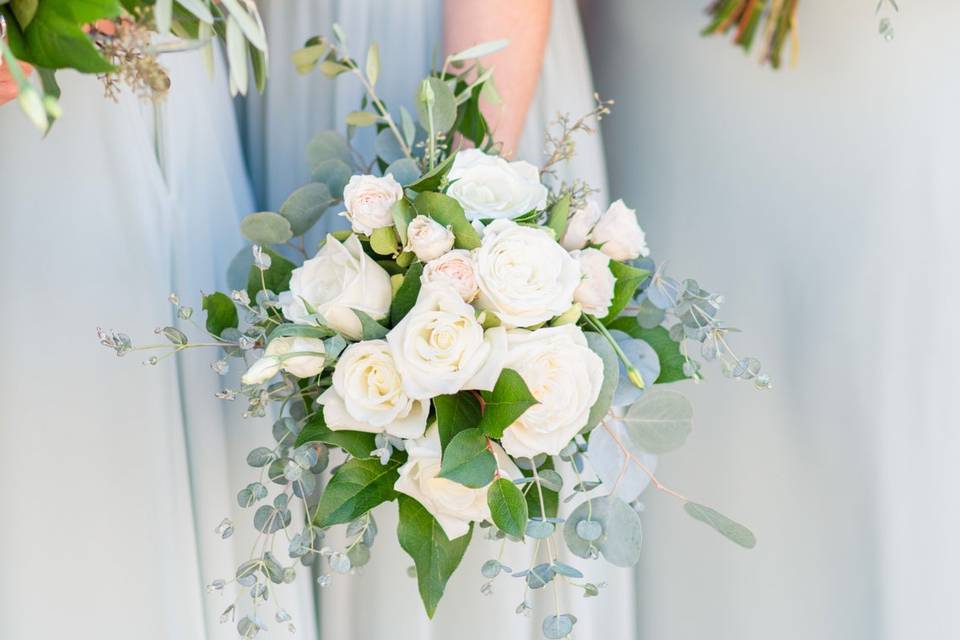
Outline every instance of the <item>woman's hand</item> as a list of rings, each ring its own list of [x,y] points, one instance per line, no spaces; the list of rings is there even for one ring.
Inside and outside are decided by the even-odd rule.
[[[18,94],[18,87],[16,82],[6,61],[0,58],[0,106],[16,98]],[[32,72],[32,67],[26,63],[18,62],[24,73],[28,75]]]

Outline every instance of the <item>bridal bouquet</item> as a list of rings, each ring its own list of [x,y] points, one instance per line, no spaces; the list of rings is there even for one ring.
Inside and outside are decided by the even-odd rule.
[[[195,344],[176,326],[157,329],[169,342],[166,353],[212,344],[226,354],[212,368],[225,374],[229,357],[242,363],[240,388],[223,390],[221,399],[247,401],[246,416],[271,416],[274,443],[251,450],[246,460],[260,475],[236,494],[260,534],[254,552],[230,580],[215,580],[209,588],[218,592],[234,581],[241,596],[223,614],[248,639],[270,624],[263,613],[278,586],[311,566],[321,587],[367,563],[378,531],[372,510],[383,503],[397,502],[399,543],[411,558],[425,610],[432,617],[473,536],[528,545],[529,565],[508,567],[499,556],[478,567],[486,594],[495,580],[516,580],[520,613],[530,613],[532,592],[566,586],[596,597],[602,585],[589,581],[590,565],[600,559],[623,568],[638,562],[642,536],[639,497],[648,483],[678,498],[687,513],[745,548],[756,544],[746,527],[665,487],[652,475],[659,455],[681,447],[691,430],[692,406],[670,383],[701,379],[700,364],[688,351],[693,344],[703,360],[719,360],[726,375],[770,386],[756,359],[735,357],[725,338],[731,329],[716,319],[721,299],[691,280],[675,281],[654,265],[635,212],[619,200],[604,210],[590,199],[592,189],[582,182],[562,183],[554,170],[575,152],[574,138],[609,111],[605,101],[579,120],[562,115],[549,135],[544,166],[500,157],[480,108],[480,99],[497,100],[491,72],[475,61],[505,45],[491,42],[451,56],[415,89],[415,116],[401,106],[391,110],[378,95],[379,49],[371,45],[362,66],[350,56],[339,28],[334,39],[315,38],[293,56],[299,71],[354,76],[366,89],[358,109],[347,116],[346,135],[319,133],[306,148],[314,180],[295,191],[277,212],[250,213],[240,227],[252,244],[234,261],[247,275],[242,287],[203,296],[207,339]],[[344,217],[351,229],[327,234],[315,251],[303,238],[328,210]],[[546,638],[566,638],[577,620],[557,608],[542,620]],[[123,355],[135,348],[124,334],[100,331],[101,342]],[[353,143],[363,134],[374,140],[375,157],[362,157]],[[329,528],[345,526],[347,544],[337,547],[326,538]],[[173,296],[181,320],[192,322],[193,311]],[[290,615],[273,603],[272,618],[287,625]],[[216,532],[227,538],[235,526],[226,518]],[[295,563],[284,565],[277,546]]]

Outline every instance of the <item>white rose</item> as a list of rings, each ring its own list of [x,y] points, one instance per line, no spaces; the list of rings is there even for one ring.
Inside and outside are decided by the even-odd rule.
[[[306,378],[319,375],[325,367],[325,348],[322,340],[308,337],[277,337],[268,344],[263,356],[250,367],[241,379],[244,384],[260,384],[270,379],[282,369],[299,378]]]
[[[395,490],[410,496],[416,500],[438,521],[447,537],[452,540],[467,534],[471,522],[489,520],[491,516],[487,502],[488,487],[475,489],[447,479],[438,477],[441,467],[441,447],[437,428],[435,424],[427,432],[425,437],[407,443],[406,448],[408,456],[407,462],[399,468],[399,477],[394,486]],[[490,444],[502,475],[515,479],[520,477],[520,472],[495,442]]]
[[[319,398],[326,424],[332,430],[353,430],[377,433],[382,432],[401,438],[417,438],[422,436],[426,427],[430,401],[411,400],[403,390],[400,376],[387,343],[381,339],[355,343],[346,348],[339,359],[333,373],[333,384]]]
[[[417,302],[400,323],[389,332],[386,338],[402,377],[404,389],[410,398],[427,399],[438,395],[455,393],[463,389],[492,389],[502,369],[501,363],[506,350],[506,332],[501,326],[485,331],[477,321],[474,310],[452,287],[442,284],[422,285]]]
[[[479,292],[476,277],[476,270],[474,260],[470,252],[462,249],[454,249],[435,259],[428,262],[424,267],[421,277],[422,284],[437,283],[443,283],[452,286],[460,295],[465,302],[472,302]]]
[[[382,177],[370,175],[353,175],[343,190],[343,198],[346,209],[346,217],[351,221],[354,232],[368,235],[378,228],[392,226],[394,221],[390,210],[393,204],[404,196],[403,187],[389,174]]]
[[[579,264],[545,230],[519,225],[509,220],[497,220],[486,227],[481,246],[475,253],[479,293],[478,304],[481,308],[495,313],[506,326],[525,327],[539,324],[567,310],[573,302],[573,294],[580,281]]]
[[[509,162],[498,156],[488,155],[477,149],[467,149],[457,153],[448,176],[451,183],[446,194],[457,200],[463,208],[468,219],[493,218],[511,218],[536,209],[544,209],[548,190],[540,181],[539,171],[534,165],[523,161]]]
[[[605,212],[595,226],[591,234],[591,240],[594,244],[599,245],[602,251],[615,260],[621,261],[649,256],[649,250],[646,244],[644,232],[638,223],[635,210],[629,208],[620,200],[616,200]]]
[[[600,318],[606,317],[614,295],[614,290],[616,279],[609,267],[610,257],[601,251],[592,248],[571,252],[571,256],[578,261],[582,275],[582,279],[573,296],[574,301],[580,303],[584,312]]]
[[[591,200],[578,210],[569,218],[566,230],[560,244],[569,251],[581,249],[587,245],[591,231],[601,216],[601,211],[597,203]]]
[[[508,334],[508,355],[504,367],[517,370],[538,402],[523,413],[520,418],[505,430],[501,442],[505,450],[514,457],[532,457],[539,454],[557,455],[587,423],[589,412],[599,395],[603,380],[603,363],[599,356],[589,349],[583,332],[574,325],[570,324],[533,331],[515,331]]]
[[[384,269],[364,253],[357,236],[351,235],[343,244],[329,234],[325,243],[314,258],[308,260],[292,272],[289,291],[281,294],[280,301],[284,316],[297,324],[311,324],[310,315],[305,302],[315,309],[327,326],[353,339],[359,339],[362,334],[361,323],[352,309],[363,311],[375,319],[383,319],[388,313],[392,296],[390,277]]]
[[[409,224],[407,230],[408,246],[420,261],[426,262],[438,258],[450,250],[453,246],[455,238],[451,230],[428,217],[423,215],[417,215]]]

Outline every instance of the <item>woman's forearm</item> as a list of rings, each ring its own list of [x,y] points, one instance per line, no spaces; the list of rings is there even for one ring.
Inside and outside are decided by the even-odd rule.
[[[519,141],[530,105],[538,84],[550,25],[551,0],[444,0],[444,41],[446,53],[459,51],[482,42],[503,39],[510,40],[510,46],[482,59],[481,63],[487,68],[493,67],[496,87],[503,101],[501,105],[483,104],[482,108],[491,128],[495,140],[503,144],[503,152],[508,155],[514,152]]]

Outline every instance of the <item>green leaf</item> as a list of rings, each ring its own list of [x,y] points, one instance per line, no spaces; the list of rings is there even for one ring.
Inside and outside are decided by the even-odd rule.
[[[470,488],[481,488],[487,486],[492,480],[497,468],[496,460],[492,452],[488,447],[488,441],[485,435],[477,428],[462,430],[452,438],[443,452],[441,467],[439,476],[459,483]]]
[[[345,120],[348,125],[363,127],[370,126],[381,120],[380,116],[374,113],[366,111],[353,111],[348,113]]]
[[[423,264],[418,261],[411,264],[404,276],[403,282],[392,299],[390,310],[390,322],[392,326],[396,326],[406,315],[416,302],[421,286],[421,276],[423,269]]]
[[[361,322],[362,332],[362,340],[370,340],[379,339],[385,337],[389,330],[363,311],[356,309],[351,309]]]
[[[410,223],[416,215],[416,214],[410,202],[407,198],[402,198],[391,206],[391,213],[399,239],[402,245],[407,245],[407,229]]]
[[[298,435],[294,446],[298,447],[309,442],[320,442],[341,448],[355,458],[361,459],[370,457],[370,452],[376,449],[375,434],[366,432],[343,430],[331,430],[326,425],[321,412],[315,415],[304,427]]]
[[[374,42],[370,46],[368,50],[365,66],[366,75],[370,85],[375,85],[378,78],[380,66],[380,57],[378,44]]]
[[[456,129],[477,148],[482,148],[484,139],[487,135],[489,128],[480,106],[480,95],[483,87],[478,83],[470,92],[470,96],[459,111]]]
[[[241,233],[252,242],[259,244],[282,244],[294,237],[290,222],[279,214],[267,211],[248,214],[243,219],[240,224]]]
[[[322,162],[333,159],[339,160],[349,165],[352,161],[352,155],[346,140],[337,131],[327,130],[316,134],[306,146],[306,155],[309,166],[313,169]]]
[[[433,399],[442,451],[446,449],[451,440],[459,433],[465,430],[475,428],[481,421],[481,410],[479,400],[470,391],[461,391],[456,394],[435,396]]]
[[[456,200],[443,194],[425,191],[418,194],[413,203],[414,207],[418,213],[428,216],[446,227],[451,227],[455,237],[455,247],[463,249],[471,249],[478,248],[482,242],[479,234],[466,217],[462,207]]]
[[[508,46],[510,40],[502,39],[478,44],[453,54],[449,58],[450,62],[464,61],[489,55],[501,50]]]
[[[530,407],[537,403],[520,374],[510,369],[503,369],[496,383],[492,392],[482,391],[484,402],[483,417],[478,428],[488,435],[495,438],[502,437],[504,430],[512,424]]]
[[[565,233],[568,222],[569,209],[571,200],[570,194],[567,194],[557,201],[551,209],[546,225],[554,231],[556,240],[562,239]]]
[[[709,507],[691,502],[685,502],[684,507],[685,512],[692,517],[708,525],[736,544],[748,549],[754,548],[756,544],[756,537],[748,528],[732,520],[726,516]]]
[[[119,15],[120,6],[116,0],[85,0],[74,2],[48,0],[38,4],[29,26],[23,30],[23,40],[11,38],[10,45],[19,59],[37,66],[51,69],[72,68],[84,73],[103,73],[112,71],[114,67],[103,57],[88,35],[84,32],[81,25],[103,18],[111,18]]]
[[[288,221],[293,235],[300,236],[307,232],[320,218],[326,210],[334,201],[326,184],[322,182],[313,182],[302,187],[293,192],[281,206],[279,214]]]
[[[625,263],[610,260],[609,267],[616,279],[614,290],[614,297],[609,308],[608,315],[600,320],[606,325],[613,322],[630,301],[639,285],[650,275],[649,271],[631,266]]]
[[[379,255],[387,256],[391,256],[398,252],[398,239],[396,231],[393,226],[385,227],[375,228],[370,237],[370,246],[373,251]]]
[[[456,101],[453,92],[447,84],[438,78],[431,77],[423,80],[417,91],[415,103],[418,118],[424,129],[431,131],[431,121],[429,116],[432,115],[432,129],[435,134],[447,132],[452,128],[456,120],[457,112]]]
[[[499,478],[490,485],[487,494],[487,500],[493,522],[501,531],[514,537],[523,538],[528,518],[528,508],[524,496],[516,484],[506,478]]]
[[[622,317],[609,324],[610,330],[620,330],[634,338],[643,340],[649,344],[657,354],[661,366],[660,374],[655,382],[657,384],[663,384],[688,379],[683,370],[685,359],[680,349],[680,344],[671,339],[666,328],[659,326],[650,329],[646,329],[640,326],[634,317]]]
[[[349,67],[330,60],[326,60],[320,63],[320,71],[329,78],[332,79],[343,73],[350,71]]]
[[[407,186],[407,188],[417,192],[423,192],[434,191],[439,188],[452,166],[456,155],[455,153],[451,153],[445,160],[415,182]]]
[[[214,21],[213,15],[204,0],[177,0],[177,4],[190,13],[200,21],[205,23],[212,24]]]
[[[276,293],[287,291],[289,287],[290,278],[295,265],[280,254],[264,246],[262,250],[271,257],[271,267],[263,273],[263,280],[266,284],[267,289]],[[247,290],[251,300],[255,299],[257,293],[263,288],[261,280],[261,272],[255,265],[250,267],[248,279]]]
[[[296,70],[299,74],[304,75],[312,71],[326,51],[327,47],[324,43],[304,47],[293,52],[291,56],[291,60]]]
[[[232,300],[226,295],[220,292],[216,292],[212,294],[204,296],[202,302],[203,309],[207,312],[206,325],[207,331],[219,337],[226,328],[236,328],[238,325],[238,314],[235,306]]]
[[[240,0],[219,0],[229,13],[230,17],[234,19],[240,28],[245,37],[253,46],[262,51],[267,51],[267,46],[266,37],[263,28],[255,18],[241,6]]]
[[[378,458],[352,458],[338,468],[331,478],[320,499],[313,521],[316,526],[325,527],[346,523],[359,517],[383,502],[391,500],[395,497],[394,484],[399,477],[397,470],[401,463],[398,459],[391,459],[383,466]]]
[[[599,356],[603,362],[603,380],[600,392],[597,400],[591,408],[588,417],[587,422],[581,430],[581,433],[591,430],[598,424],[609,411],[613,398],[619,383],[620,362],[612,347],[605,337],[595,332],[586,332],[585,336],[591,350]]]
[[[400,545],[412,558],[416,566],[419,591],[428,617],[432,618],[443,593],[448,580],[461,561],[470,541],[472,531],[452,541],[448,539],[442,528],[433,516],[413,498],[402,494],[398,496],[399,510],[399,523],[397,533]]]
[[[622,420],[632,443],[640,449],[649,453],[659,454],[669,452],[683,445],[692,430],[692,407],[688,400],[679,392],[666,390],[656,390],[647,392],[631,406]]]
[[[11,7],[20,25],[21,29],[26,29],[35,16],[38,6],[38,0],[12,0]]]

